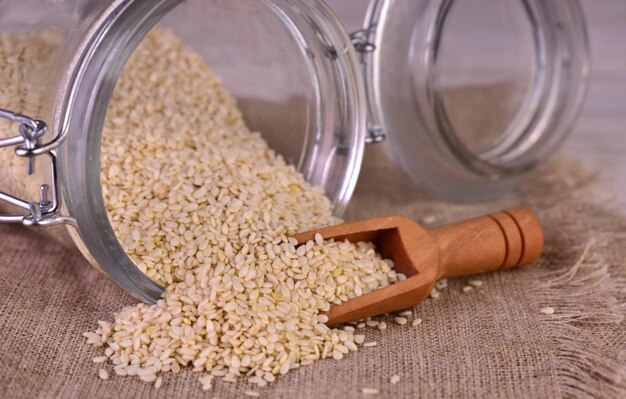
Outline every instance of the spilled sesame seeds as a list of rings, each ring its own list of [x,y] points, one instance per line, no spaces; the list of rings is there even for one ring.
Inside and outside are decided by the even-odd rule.
[[[378,395],[380,392],[380,390],[376,388],[365,387],[361,389],[363,395]]]
[[[420,220],[421,223],[426,225],[430,225],[436,222],[437,218],[433,215],[424,215]]]
[[[395,317],[394,320],[397,324],[402,325],[406,325],[408,323],[408,319],[404,317]]]
[[[107,380],[109,377],[108,372],[104,369],[99,369],[98,374],[100,379],[105,380]]]
[[[204,375],[198,380],[204,390],[211,390],[214,376],[232,384],[242,377],[260,388],[296,368],[327,358],[340,360],[357,350],[366,338],[350,326],[328,328],[324,314],[332,306],[406,278],[394,271],[392,261],[382,259],[371,244],[328,241],[319,235],[301,246],[291,236],[297,232],[341,221],[332,215],[332,205],[321,189],[311,186],[296,170],[270,149],[259,134],[249,131],[236,104],[204,61],[169,32],[155,29],[139,46],[119,78],[104,125],[101,161],[103,194],[110,222],[123,248],[141,271],[166,288],[162,298],[154,305],[140,304],[122,309],[111,322],[101,321],[95,331],[84,334],[89,344],[108,351],[103,363],[111,363],[117,376],[134,376],[146,382],[162,385],[161,373],[179,373],[184,366]],[[369,320],[364,323],[384,329],[387,323]]]

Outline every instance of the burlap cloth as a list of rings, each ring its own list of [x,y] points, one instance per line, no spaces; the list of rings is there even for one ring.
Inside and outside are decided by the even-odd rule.
[[[433,214],[438,225],[496,209],[523,204],[538,211],[546,230],[546,254],[534,267],[479,276],[485,285],[469,293],[461,292],[465,279],[452,280],[440,298],[427,300],[413,311],[425,321],[417,328],[390,323],[386,331],[366,329],[368,340],[376,340],[379,345],[348,356],[342,361],[327,360],[293,371],[261,391],[262,397],[301,398],[359,398],[363,387],[380,388],[380,397],[416,397],[547,398],[567,397],[626,398],[626,330],[624,321],[626,289],[626,218],[607,205],[612,197],[594,177],[563,158],[543,168],[536,178],[516,193],[495,203],[476,205],[452,205],[431,200],[385,160],[379,148],[370,148],[356,197],[348,212],[348,219],[390,213],[405,214],[418,219]],[[99,367],[90,360],[100,352],[86,345],[80,333],[95,329],[97,319],[111,319],[114,312],[136,301],[90,267],[77,251],[64,249],[40,235],[18,227],[0,226],[0,398],[101,398],[160,397],[174,398],[205,397],[228,398],[242,397],[245,390],[253,388],[241,382],[235,384],[217,381],[212,391],[202,392],[196,376],[190,372],[164,376],[165,386],[159,390],[134,378],[113,377],[105,382],[97,377]],[[539,311],[544,305],[556,308],[555,314],[548,316]],[[395,373],[402,377],[398,385],[391,385],[388,378]]]

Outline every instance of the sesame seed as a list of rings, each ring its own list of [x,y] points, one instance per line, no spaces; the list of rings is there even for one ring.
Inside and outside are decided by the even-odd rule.
[[[408,322],[407,318],[403,317],[395,317],[394,320],[397,324],[402,325],[406,325]]]
[[[467,293],[468,292],[473,290],[473,287],[468,285],[462,288],[462,291]]]
[[[473,279],[468,281],[468,284],[475,287],[478,287],[483,285],[483,282],[480,280]]]
[[[390,377],[390,383],[393,384],[397,384],[400,380],[401,379],[399,375],[394,375]]]
[[[374,327],[378,326],[380,322],[376,320],[367,320],[365,323],[366,325],[370,327]]]
[[[540,309],[541,313],[542,313],[546,315],[551,315],[555,313],[555,308],[551,307],[544,307]]]
[[[318,233],[316,233],[314,238],[317,245],[323,245],[324,241],[322,235]]]
[[[257,392],[255,391],[245,391],[244,394],[245,396],[252,397],[258,397],[261,395]]]
[[[422,325],[422,320],[421,318],[417,318],[413,320],[411,324],[414,327],[416,327],[420,325],[421,323]]]
[[[378,395],[380,392],[380,390],[375,388],[364,387],[361,391],[362,391],[362,394],[367,395]]]
[[[432,224],[436,222],[436,217],[433,215],[424,215],[420,220],[421,223],[424,224],[428,225]]]
[[[448,287],[448,282],[446,278],[444,278],[439,280],[438,280],[435,285],[435,288],[439,290],[442,290]]]
[[[104,369],[99,369],[99,370],[98,374],[100,379],[105,380],[107,380],[109,377],[108,372]]]
[[[369,341],[371,342],[362,343],[363,347],[372,347],[377,345],[377,342],[375,341]]]

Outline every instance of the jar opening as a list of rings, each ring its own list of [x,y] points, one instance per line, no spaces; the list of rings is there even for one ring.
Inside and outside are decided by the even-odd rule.
[[[503,151],[501,146],[520,134],[518,126],[531,111],[533,85],[540,69],[539,56],[536,52],[533,23],[522,3],[518,0],[495,2],[489,1],[451,2],[441,10],[441,27],[437,32],[433,52],[435,66],[434,91],[440,94],[441,117],[448,120],[441,125],[448,126],[469,151],[486,160]]]
[[[372,0],[364,29],[375,50],[363,55],[373,120],[387,135],[385,146],[393,160],[418,184],[437,196],[456,201],[480,201],[498,197],[515,187],[560,146],[575,119],[584,97],[589,69],[589,55],[586,31],[581,5],[575,0],[518,0],[465,2],[457,0],[406,2],[386,0]]]
[[[432,39],[425,44],[426,55],[413,57],[416,64],[414,80],[425,80],[435,129],[430,133],[441,137],[449,151],[468,167],[492,179],[533,169],[564,137],[573,119],[573,112],[580,106],[585,87],[587,44],[582,18],[575,4],[558,2],[547,3],[534,0],[507,0],[494,5],[492,1],[463,2],[451,0],[442,2],[434,13],[431,27]],[[421,36],[415,40],[425,41]]]
[[[180,36],[185,44],[195,50],[223,81],[227,89],[236,97],[251,128],[261,130],[286,158],[296,165],[310,183],[323,187],[340,214],[354,190],[361,162],[365,131],[365,101],[356,60],[347,34],[324,3],[297,2],[280,0],[212,1],[195,0],[125,1],[119,0],[107,7],[84,40],[84,52],[75,56],[72,65],[77,65],[78,73],[72,72],[66,97],[73,99],[61,113],[67,120],[68,144],[63,150],[62,178],[66,181],[64,195],[67,206],[78,225],[80,236],[79,246],[119,285],[140,299],[155,302],[163,289],[145,276],[132,262],[119,243],[108,219],[100,184],[100,164],[102,131],[110,100],[119,77],[132,53],[155,25],[164,26]],[[175,119],[177,110],[157,110]],[[167,78],[167,68],[163,68],[163,78]]]

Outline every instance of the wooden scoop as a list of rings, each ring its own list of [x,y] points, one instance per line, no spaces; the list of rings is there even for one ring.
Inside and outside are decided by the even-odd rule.
[[[535,261],[542,253],[544,241],[542,228],[536,215],[529,210],[521,208],[514,208],[427,231],[410,219],[400,216],[389,216],[342,224],[301,233],[294,236],[300,245],[314,238],[317,232],[325,239],[346,240],[353,242],[365,241],[374,243],[383,257],[394,260],[395,270],[406,275],[408,279],[349,300],[339,305],[333,305],[327,313],[328,319],[327,325],[334,325],[412,307],[427,297],[438,279],[500,270],[529,264]]]

